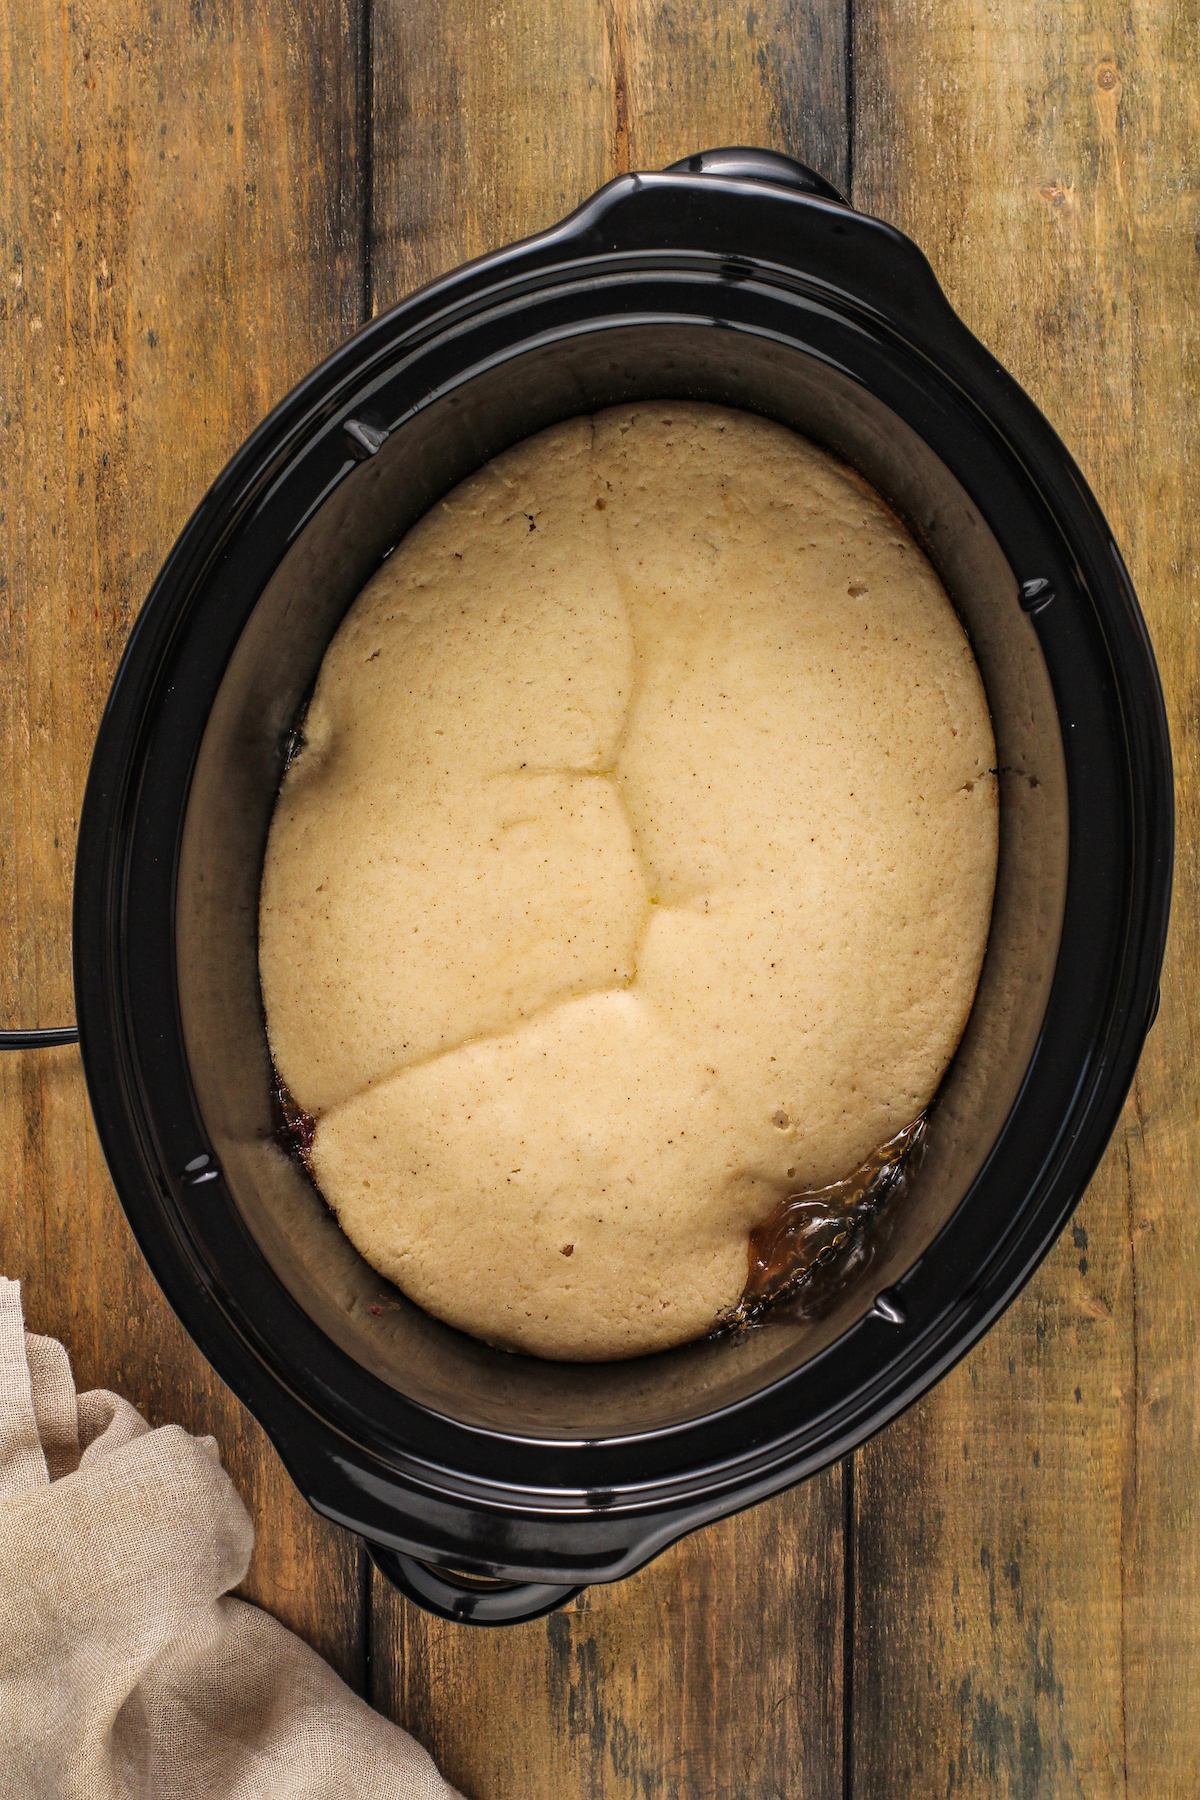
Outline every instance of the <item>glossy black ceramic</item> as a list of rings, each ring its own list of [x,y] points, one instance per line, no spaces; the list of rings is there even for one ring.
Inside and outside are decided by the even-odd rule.
[[[1167,920],[1172,856],[1172,773],[1160,688],[1142,620],[1116,545],[1078,470],[1042,416],[954,315],[916,247],[786,159],[733,150],[610,184],[555,230],[459,269],[361,330],[276,409],[223,472],[176,544],[140,615],[104,714],[81,819],[75,890],[76,995],[89,1093],[118,1192],[155,1275],[198,1344],[262,1423],[311,1504],[364,1537],[383,1569],[424,1604],[452,1616],[501,1621],[547,1609],[580,1584],[622,1577],[688,1530],[798,1481],[864,1440],[938,1379],[1007,1305],[1061,1230],[1111,1134],[1153,1015]],[[777,1315],[758,1331],[620,1365],[555,1365],[495,1352],[425,1315],[375,1276],[340,1233],[300,1167],[277,1146],[256,962],[257,895],[266,833],[290,732],[332,633],[354,596],[404,530],[451,486],[512,442],[558,419],[621,401],[683,397],[745,407],[799,428],[857,466],[901,513],[937,565],[970,634],[992,706],[1001,772],[1001,853],[995,914],[976,1008],[932,1120],[924,1163],[816,1307]]]

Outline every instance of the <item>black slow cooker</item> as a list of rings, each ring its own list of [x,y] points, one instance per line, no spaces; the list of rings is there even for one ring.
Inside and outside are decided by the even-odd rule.
[[[140,613],[104,713],[79,826],[74,919],[77,1010],[89,1093],[117,1191],[154,1274],[200,1348],[259,1420],[313,1507],[361,1536],[386,1576],[444,1616],[495,1623],[535,1616],[587,1583],[620,1579],[686,1532],[795,1483],[860,1444],[941,1377],[1010,1302],[1064,1226],[1113,1129],[1156,1007],[1172,867],[1172,776],[1164,707],[1147,633],[1116,544],[1079,471],[1040,413],[952,312],[919,250],[887,224],[856,214],[812,172],[771,153],[729,149],[612,182],[555,229],[457,269],[366,326],[276,408],[226,468],[184,529]],[[937,567],[970,635],[992,708],[1000,771],[1000,864],[987,958],[968,1029],[932,1114],[921,1165],[825,1286],[823,1304],[780,1309],[756,1329],[620,1365],[560,1365],[497,1352],[439,1323],[380,1280],[342,1235],[299,1163],[280,1148],[257,972],[257,898],[268,823],[296,719],[330,638],[353,598],[403,532],[448,489],[507,446],[555,421],[622,401],[683,397],[742,407],[795,427],[857,467],[904,518]]]

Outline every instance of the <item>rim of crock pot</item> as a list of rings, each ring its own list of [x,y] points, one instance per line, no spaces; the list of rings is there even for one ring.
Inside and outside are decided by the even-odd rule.
[[[622,177],[549,233],[463,266],[371,323],[302,382],[249,438],[201,503],[164,565],[130,639],[101,728],[81,821],[75,929],[83,1058],[102,1140],[124,1204],[155,1273],[200,1346],[263,1422],[310,1498],[335,1517],[317,1460],[339,1469],[363,1511],[373,1486],[385,1512],[418,1489],[479,1511],[596,1518],[653,1512],[658,1520],[623,1557],[648,1555],[687,1526],[757,1498],[824,1465],[893,1418],[966,1352],[1023,1284],[1059,1233],[1108,1139],[1145,1036],[1161,960],[1170,887],[1171,789],[1165,714],[1148,640],[1125,569],[1095,501],[1047,422],[952,312],[918,249],[891,228],[812,197],[722,179],[723,196],[836,216],[842,238],[852,231],[905,262],[912,290],[888,270],[889,315],[862,293],[745,252],[739,287],[786,285],[808,297],[823,286],[836,298],[839,321],[856,306],[993,434],[1039,492],[1053,536],[1067,553],[1102,630],[1128,742],[1131,825],[1147,854],[1130,862],[1126,939],[1102,1008],[1109,1054],[1082,1073],[1056,1141],[1021,1211],[964,1288],[922,1320],[872,1382],[791,1432],[777,1429],[711,1459],[675,1458],[676,1469],[644,1482],[605,1486],[613,1461],[657,1438],[692,1442],[728,1417],[740,1418],[813,1373],[862,1332],[894,1330],[867,1314],[822,1355],[742,1401],[690,1423],[607,1441],[555,1440],[492,1432],[446,1420],[394,1395],[419,1426],[380,1449],[363,1446],[360,1430],[378,1431],[379,1421],[358,1416],[311,1370],[303,1383],[264,1347],[258,1324],[215,1296],[179,1191],[158,1155],[137,1089],[128,970],[113,929],[124,908],[129,870],[120,832],[136,803],[132,777],[145,750],[147,699],[165,676],[173,640],[188,604],[252,508],[264,505],[303,437],[309,448],[376,385],[395,370],[398,344],[410,353],[531,294],[596,286],[601,263],[659,276],[710,271],[721,252],[604,246],[581,256],[579,243],[638,195],[703,184],[712,177]],[[547,1465],[545,1483],[488,1478],[436,1453],[472,1441],[507,1445]],[[405,1548],[430,1539],[394,1536],[379,1519],[371,1535]],[[994,1150],[940,1238],[951,1231],[990,1167]],[[928,1250],[900,1283],[913,1295],[931,1256]],[[1040,1041],[1012,1113],[1022,1108],[1037,1069]],[[313,1427],[330,1440],[314,1458]],[[121,980],[115,988],[107,965],[115,952]],[[604,1566],[619,1567],[614,1544],[603,1552]],[[576,255],[557,263],[553,253],[575,244]],[[1020,456],[1002,420],[1024,439]],[[626,314],[588,328],[628,324]],[[1056,629],[1052,608],[1038,630]]]

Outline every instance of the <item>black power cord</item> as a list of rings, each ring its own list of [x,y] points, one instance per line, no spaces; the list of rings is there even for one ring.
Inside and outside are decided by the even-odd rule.
[[[30,1050],[78,1043],[79,1037],[78,1028],[74,1026],[21,1030],[17,1029],[0,1030],[0,1050]]]

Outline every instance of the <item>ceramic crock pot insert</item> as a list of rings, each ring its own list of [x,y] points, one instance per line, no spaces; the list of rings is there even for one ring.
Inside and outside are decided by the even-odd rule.
[[[465,267],[373,322],[302,384],[247,442],[187,525],[138,620],[101,729],[81,823],[76,882],[76,993],[88,1087],[119,1194],[155,1274],[201,1348],[265,1426],[301,1489],[319,1510],[362,1534],[390,1576],[434,1610],[489,1620],[531,1615],[582,1583],[625,1575],[678,1535],[813,1472],[867,1437],[939,1377],[1009,1302],[1063,1226],[1113,1127],[1153,1012],[1172,863],[1170,760],[1157,674],[1130,584],[1095,501],[1045,420],[954,316],[917,249],[888,226],[853,213],[809,171],[761,152],[715,152],[660,175],[621,178],[553,231]],[[559,419],[624,401],[680,398],[744,407],[800,430],[855,465],[897,509],[933,560],[969,632],[992,709],[1000,772],[1000,857],[994,918],[976,1005],[931,1119],[925,1156],[903,1199],[886,1209],[815,1307],[779,1311],[754,1331],[618,1365],[562,1365],[496,1352],[431,1318],[379,1278],[344,1237],[299,1164],[280,1151],[257,971],[257,900],[266,835],[290,734],[331,636],[360,588],[407,527],[454,484],[509,445]]]

